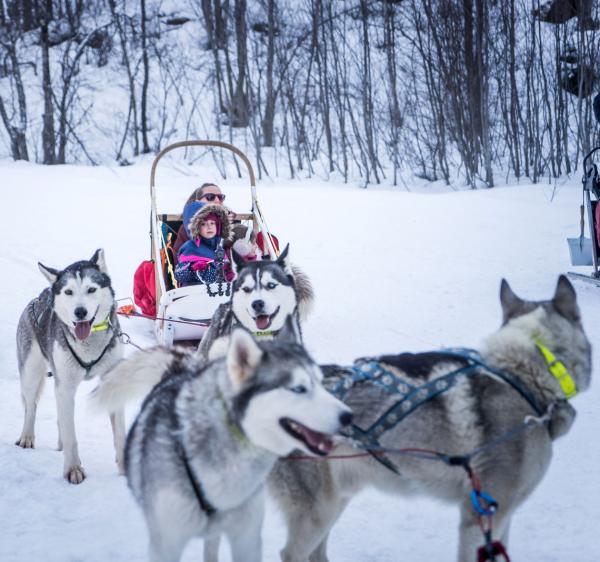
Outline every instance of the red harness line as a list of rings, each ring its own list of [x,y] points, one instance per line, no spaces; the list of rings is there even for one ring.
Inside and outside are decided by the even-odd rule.
[[[117,314],[127,317],[139,317],[154,320],[161,320],[174,323],[178,323],[201,326],[202,327],[209,327],[211,323],[207,322],[203,322],[187,320],[178,320],[144,314],[136,311],[133,305],[124,305],[117,310]]]

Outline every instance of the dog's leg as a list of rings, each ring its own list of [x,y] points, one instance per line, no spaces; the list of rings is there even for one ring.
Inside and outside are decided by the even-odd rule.
[[[472,506],[470,503],[463,505],[461,512],[460,538],[458,562],[470,562],[476,558],[478,549],[484,545],[485,540]],[[512,513],[506,513],[499,510],[494,517],[493,541],[499,540],[506,549],[508,549],[508,543],[511,519]]]
[[[37,406],[44,384],[45,375],[48,370],[45,360],[37,343],[33,343],[29,356],[22,368],[20,373],[21,395],[24,408],[24,421],[21,435],[15,444],[23,448],[34,448],[34,444],[35,438],[34,429]]]
[[[152,498],[146,498],[147,505],[145,512],[150,539],[149,552],[149,562],[178,562],[187,543],[192,537],[201,533],[206,524],[206,518],[205,514],[200,514],[196,503],[191,503],[190,498],[184,495],[178,487],[171,487],[167,484],[158,483],[161,487]]]
[[[203,562],[218,562],[219,551],[220,543],[220,537],[218,536],[216,537],[212,537],[204,539],[203,552]]]
[[[330,532],[328,532],[324,537],[317,547],[309,557],[309,562],[328,562],[327,551],[327,544]]]
[[[349,500],[338,496],[333,497],[329,495],[325,498],[319,497],[313,501],[310,508],[304,509],[300,506],[295,506],[285,514],[288,532],[286,545],[280,554],[282,562],[324,562],[328,562],[326,550],[329,532],[348,504]]]
[[[59,430],[59,434],[63,445],[64,461],[64,468],[63,475],[71,484],[79,484],[86,478],[79,457],[74,422],[74,404],[75,392],[80,381],[79,377],[75,380],[61,377],[55,372],[55,391],[57,407]]]
[[[124,457],[125,435],[126,436],[124,411],[122,409],[117,412],[109,414],[113,433],[113,440],[115,449],[117,466],[119,474],[125,474]]]
[[[62,438],[60,432],[60,426],[57,419],[58,440],[57,443],[57,450],[59,451],[63,451],[63,445]]]
[[[463,504],[461,511],[461,519],[459,533],[459,545],[458,562],[470,562],[476,559],[478,548],[483,545],[484,539],[480,528],[472,504]]]
[[[232,562],[262,562],[262,544],[261,533],[264,517],[264,507],[265,503],[264,494],[261,489],[245,502],[236,518],[239,524],[233,525],[226,529],[226,533],[231,546]]]

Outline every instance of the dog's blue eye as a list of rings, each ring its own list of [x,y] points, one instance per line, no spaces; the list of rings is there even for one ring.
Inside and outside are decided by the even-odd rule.
[[[96,288],[94,287],[89,287],[87,292],[89,293],[93,293],[96,292]]]
[[[276,288],[277,284],[272,282],[268,282],[266,286],[267,289],[271,290],[275,288]]]
[[[307,388],[303,385],[296,385],[298,386],[290,387],[289,390],[295,393],[301,394],[307,392]]]
[[[73,291],[70,289],[66,289],[64,292],[65,294],[70,296],[73,295]]]

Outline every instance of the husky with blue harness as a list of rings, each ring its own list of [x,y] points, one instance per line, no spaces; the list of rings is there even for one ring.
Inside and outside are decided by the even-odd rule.
[[[472,484],[458,464],[478,475],[486,491],[480,495],[495,507],[493,532],[488,538],[489,545],[506,545],[512,516],[518,506],[533,492],[550,464],[553,440],[568,432],[576,415],[569,399],[589,386],[591,374],[591,348],[583,329],[574,290],[567,278],[560,276],[554,297],[548,301],[525,301],[514,294],[506,281],[502,282],[500,294],[504,320],[500,329],[486,340],[481,350],[452,349],[426,353],[390,355],[358,360],[350,368],[332,365],[324,368],[324,386],[354,410],[353,424],[343,431],[348,440],[336,448],[331,455],[351,458],[325,461],[293,460],[279,461],[269,479],[269,489],[284,513],[289,534],[281,559],[287,562],[327,562],[326,545],[330,530],[354,495],[367,486],[374,486],[382,491],[403,494],[423,493],[458,504],[461,514],[458,561],[473,561],[483,540],[478,519],[483,509],[472,497]],[[400,453],[424,451],[438,451],[439,456]],[[564,532],[564,521],[555,531]]]

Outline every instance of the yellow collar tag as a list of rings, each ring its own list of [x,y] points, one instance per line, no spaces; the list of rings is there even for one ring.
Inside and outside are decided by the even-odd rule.
[[[576,395],[577,391],[576,383],[564,364],[546,347],[538,341],[534,342],[546,360],[549,372],[557,379],[566,398],[569,399]]]
[[[102,323],[92,326],[91,331],[92,332],[98,332],[108,330],[109,326],[110,328],[109,318],[108,316]]]
[[[262,337],[273,336],[277,335],[278,331],[256,331],[251,333],[256,337]]]

